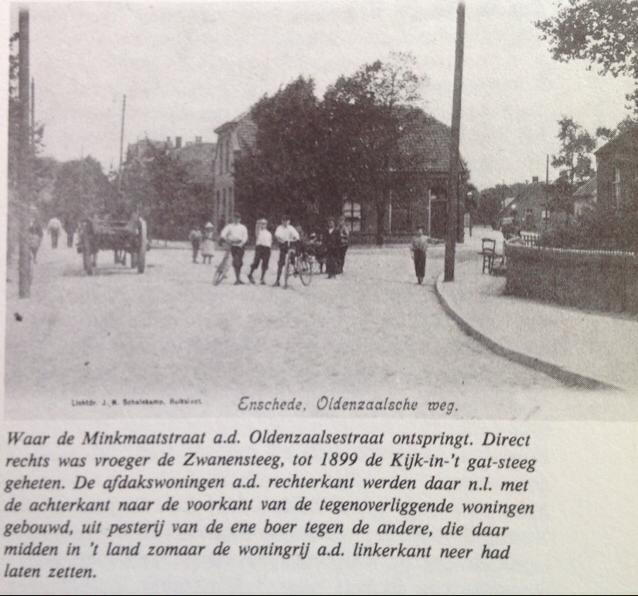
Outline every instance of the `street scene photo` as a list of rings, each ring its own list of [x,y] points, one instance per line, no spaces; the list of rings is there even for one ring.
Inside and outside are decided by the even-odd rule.
[[[189,417],[274,414],[447,417],[467,419],[637,420],[638,416],[638,51],[638,0],[530,2],[433,0],[424,2],[122,3],[44,3],[12,5],[9,31],[8,180],[7,190],[4,409],[8,419]]]

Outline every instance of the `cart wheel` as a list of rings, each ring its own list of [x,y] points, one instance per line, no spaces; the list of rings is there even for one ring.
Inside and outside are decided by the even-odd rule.
[[[145,270],[147,242],[146,225],[144,221],[140,219],[138,222],[138,238],[139,242],[136,263],[137,261],[137,267],[138,273],[144,273]]]
[[[86,229],[82,237],[82,251],[83,263],[84,269],[88,275],[93,275],[95,266],[93,257],[91,249],[91,242]]]

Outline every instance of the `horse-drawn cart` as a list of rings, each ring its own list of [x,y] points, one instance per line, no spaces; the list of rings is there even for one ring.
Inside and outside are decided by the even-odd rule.
[[[82,254],[84,269],[88,275],[93,275],[97,264],[97,253],[101,250],[114,250],[114,263],[126,266],[127,262],[127,255],[130,255],[130,266],[137,269],[138,273],[144,273],[146,264],[146,253],[148,246],[147,226],[145,220],[137,215],[127,220],[115,219],[108,216],[104,217],[95,216],[84,220],[81,224],[78,245],[78,252]]]

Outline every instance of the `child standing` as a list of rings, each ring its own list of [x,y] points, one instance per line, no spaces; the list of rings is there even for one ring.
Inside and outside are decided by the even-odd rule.
[[[205,226],[203,238],[201,246],[201,251],[203,259],[203,264],[211,264],[214,253],[215,248],[214,243],[214,227],[212,223],[208,222]]]
[[[192,250],[192,263],[198,263],[197,259],[202,239],[202,232],[197,227],[193,227],[189,234],[189,241],[191,242]]]
[[[426,259],[427,254],[428,238],[424,234],[424,227],[418,226],[416,235],[413,238],[410,247],[418,284],[421,285],[425,277]]]

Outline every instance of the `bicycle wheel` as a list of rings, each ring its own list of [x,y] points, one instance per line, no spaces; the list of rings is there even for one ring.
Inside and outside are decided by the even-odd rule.
[[[293,273],[293,269],[294,265],[291,258],[291,251],[289,250],[286,254],[284,266],[284,288],[288,288],[288,282],[289,276]]]
[[[312,261],[308,257],[304,258],[297,258],[297,269],[301,281],[304,286],[308,286],[312,279]]]
[[[227,274],[229,267],[230,257],[230,253],[231,252],[227,251],[217,268],[214,275],[213,282],[215,286],[219,285],[225,278]]]

